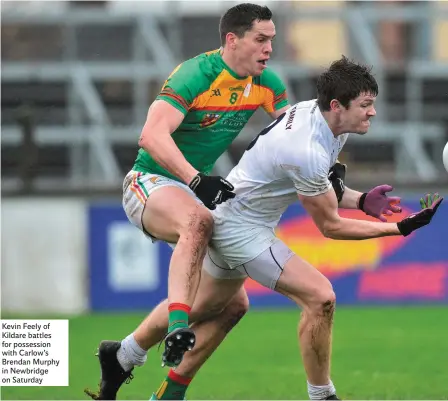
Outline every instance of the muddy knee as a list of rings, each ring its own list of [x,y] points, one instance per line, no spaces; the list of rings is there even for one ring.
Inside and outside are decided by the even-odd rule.
[[[303,324],[299,326],[299,335],[302,336],[310,327],[313,332],[319,331],[322,327],[326,327],[330,329],[333,325],[334,314],[336,303],[336,297],[331,285],[327,288],[324,288],[317,291],[312,299],[305,304],[301,317],[301,321],[305,321],[309,324]]]
[[[334,313],[336,302],[336,296],[331,285],[331,284],[323,288],[318,290],[310,301],[308,305],[308,310],[311,314],[324,317],[327,320],[332,321]]]
[[[211,238],[212,233],[213,229],[213,218],[210,212],[204,206],[198,205],[189,212],[180,228],[179,233],[181,238],[208,243]]]

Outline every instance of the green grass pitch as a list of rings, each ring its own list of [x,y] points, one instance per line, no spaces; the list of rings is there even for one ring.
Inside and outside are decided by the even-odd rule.
[[[448,399],[448,307],[352,307],[339,307],[336,312],[333,347],[332,378],[340,397],[344,399],[426,399]],[[293,309],[275,310],[254,310],[250,311],[230,335],[193,381],[187,394],[189,400],[280,400],[307,399],[305,374],[300,359],[296,336],[296,328],[299,312]],[[99,377],[99,365],[94,354],[100,339],[121,339],[136,327],[145,314],[94,314],[70,319],[70,385],[66,387],[3,387],[0,392],[3,400],[72,400],[89,399],[82,393],[85,387],[96,388]],[[160,368],[160,353],[154,349],[149,352],[148,360],[145,366],[134,370],[135,378],[130,384],[123,386],[119,394],[121,400],[148,400],[152,392],[156,390],[168,369]]]

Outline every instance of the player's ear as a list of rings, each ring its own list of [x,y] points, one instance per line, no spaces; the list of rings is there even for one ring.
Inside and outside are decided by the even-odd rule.
[[[331,111],[335,111],[336,112],[340,110],[342,106],[338,100],[336,99],[332,99],[330,102],[330,107]]]
[[[226,46],[231,49],[235,49],[238,38],[234,33],[230,32],[226,34]]]

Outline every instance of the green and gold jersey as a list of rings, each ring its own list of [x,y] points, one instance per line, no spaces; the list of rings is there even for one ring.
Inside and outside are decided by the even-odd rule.
[[[211,52],[204,53],[181,64],[174,70],[165,82],[160,93],[156,99],[164,100],[182,112],[185,116],[183,121],[172,135],[174,141],[188,162],[197,170],[206,174],[210,173],[216,161],[241,131],[255,111],[261,106],[267,112],[272,112],[286,106],[288,102],[284,84],[276,74],[267,67],[259,77],[239,77],[223,62],[219,49]],[[145,173],[153,173],[179,180],[157,164],[154,160],[144,149],[140,148],[133,169]]]

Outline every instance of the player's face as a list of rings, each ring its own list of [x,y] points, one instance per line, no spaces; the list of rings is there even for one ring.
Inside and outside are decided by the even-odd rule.
[[[254,21],[253,25],[251,30],[246,32],[242,38],[238,38],[236,41],[235,55],[242,70],[246,71],[244,75],[259,76],[266,67],[272,51],[272,41],[276,35],[274,22],[270,21]]]
[[[376,116],[376,111],[374,107],[374,104],[376,97],[367,93],[363,93],[355,99],[351,101],[348,110],[342,107],[340,117],[341,126],[343,126],[345,132],[355,133],[363,135],[367,133],[370,126],[370,118]]]

